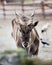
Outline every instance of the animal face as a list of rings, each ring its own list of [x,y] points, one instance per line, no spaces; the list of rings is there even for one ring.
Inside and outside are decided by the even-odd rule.
[[[33,17],[34,17],[34,14],[31,16],[30,17],[27,17],[23,14],[23,16],[16,13],[15,12],[17,19],[14,19],[12,20],[12,29],[13,29],[12,35],[15,40],[17,44],[17,47],[21,47],[21,48],[24,48],[27,51],[28,55],[30,54],[30,55],[37,55],[38,54],[38,49],[39,49],[39,35],[38,35],[36,28],[34,28],[38,24],[38,21],[37,21],[33,23]],[[34,29],[33,28],[34,28]]]
[[[24,47],[27,47],[28,45],[29,40],[30,36],[30,31],[32,30],[28,27],[30,26],[21,25],[20,27],[20,31],[22,35],[22,42],[25,42],[23,43]]]
[[[33,14],[30,18],[24,15],[18,15],[17,13],[17,17],[19,20],[19,24],[21,35],[22,42],[21,42],[23,47],[26,48],[28,47],[31,34],[32,29],[38,24],[38,22],[37,20],[34,24],[33,21],[34,20],[32,20],[34,16]],[[29,22],[30,20],[30,24],[28,24]],[[21,24],[21,22],[22,22],[22,23]]]
[[[28,25],[24,25],[20,24],[20,31],[22,35],[22,38],[21,36],[22,40],[22,44],[24,48],[27,48],[28,47],[31,34],[32,29],[38,24],[38,21],[33,24],[32,23]]]

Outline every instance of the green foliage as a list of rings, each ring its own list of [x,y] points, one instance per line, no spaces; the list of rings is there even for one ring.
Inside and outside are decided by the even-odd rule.
[[[34,65],[34,63],[32,59],[25,58],[20,61],[20,65]]]
[[[0,54],[11,54],[17,51],[13,50],[5,50],[4,52],[0,52]]]
[[[29,57],[25,51],[23,49],[19,48],[18,50],[7,50],[1,53],[0,54],[0,62],[1,62],[5,65],[4,63],[8,62],[6,63],[9,63],[6,65],[10,65],[11,62],[11,65],[52,65],[52,60],[46,60],[40,59],[35,56],[33,57]],[[9,61],[10,57],[12,59],[13,60]],[[12,53],[12,57],[11,55]],[[13,56],[13,54],[14,54],[14,55]],[[15,54],[16,54],[16,55],[15,56]],[[8,55],[9,55],[9,56],[8,57]]]
[[[5,50],[4,52],[0,52],[0,54],[10,54],[17,53],[21,53],[26,52],[21,48],[20,48],[16,50]]]
[[[24,0],[25,2],[29,2],[33,0]]]
[[[37,58],[33,57],[35,58],[29,57],[31,58],[25,58],[20,61],[20,65],[52,65],[52,60],[46,60],[40,59],[36,57]]]

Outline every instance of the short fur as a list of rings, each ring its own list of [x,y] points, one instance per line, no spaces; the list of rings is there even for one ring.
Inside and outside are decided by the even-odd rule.
[[[15,37],[15,39],[17,43],[17,47],[20,47],[26,50],[28,54],[33,55],[38,55],[39,45],[39,36],[36,29],[34,28],[32,29],[31,34],[31,41],[29,43],[29,47],[28,48],[24,48],[22,45],[22,43],[20,35],[18,33],[19,30],[20,33],[20,29],[18,29],[18,31],[17,30],[18,23],[17,25],[18,21],[17,22],[15,18],[13,21],[12,19],[12,29],[14,30],[13,34],[14,33],[16,34],[12,37]],[[31,23],[31,25],[32,25],[32,24]],[[36,25],[36,24],[35,23],[35,25]],[[15,27],[16,27],[17,28],[15,28]],[[16,32],[15,30],[16,29]],[[21,33],[22,33],[22,32],[21,31]]]

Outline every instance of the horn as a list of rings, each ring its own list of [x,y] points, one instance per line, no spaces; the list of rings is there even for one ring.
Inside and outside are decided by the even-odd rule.
[[[31,16],[31,22],[33,22],[34,14],[35,16],[35,10]]]
[[[34,17],[35,13],[35,10],[31,16],[32,17]]]
[[[18,16],[18,14],[15,10],[15,15]]]
[[[21,18],[22,14],[15,11],[15,14],[18,19],[20,16]]]

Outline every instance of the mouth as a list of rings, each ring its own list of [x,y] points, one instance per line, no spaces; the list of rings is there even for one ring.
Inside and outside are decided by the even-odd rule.
[[[23,48],[28,48],[28,42],[23,42],[22,44]]]

